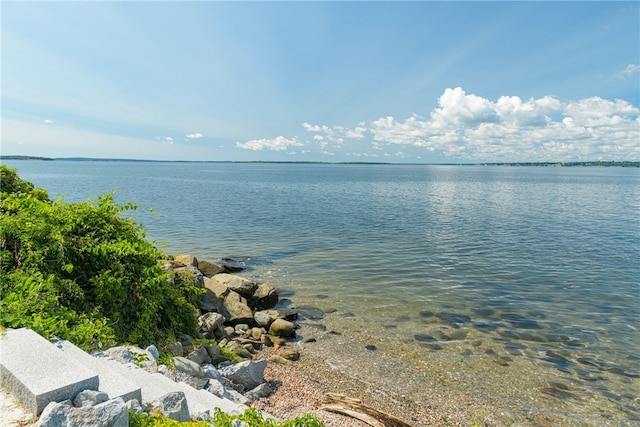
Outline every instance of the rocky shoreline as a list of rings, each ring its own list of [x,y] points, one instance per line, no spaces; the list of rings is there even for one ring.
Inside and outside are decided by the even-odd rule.
[[[144,349],[133,346],[119,346],[92,354],[170,378],[237,404],[239,408],[253,406],[276,418],[289,419],[311,413],[330,427],[374,425],[322,408],[328,393],[341,393],[360,400],[362,406],[376,414],[383,414],[395,422],[380,425],[409,426],[400,419],[415,421],[415,427],[444,425],[441,418],[417,408],[389,407],[395,400],[383,395],[373,398],[364,391],[366,384],[348,377],[305,349],[318,342],[313,332],[331,333],[316,323],[325,315],[320,309],[308,306],[291,309],[291,301],[280,297],[275,287],[238,275],[242,268],[228,258],[219,265],[199,260],[194,255],[178,255],[162,262],[165,269],[172,271],[177,280],[191,280],[204,291],[200,298],[197,337],[184,335],[167,344],[161,352],[153,344]],[[103,425],[127,425],[126,411],[141,413],[158,410],[174,420],[205,419],[212,414],[195,414],[187,409],[186,399],[183,392],[168,393],[144,408],[138,400],[109,399],[105,392],[86,390],[70,401],[49,404],[36,422],[36,426],[58,425],[61,419],[72,420],[75,426],[90,426],[102,419],[112,420]],[[2,425],[24,426],[34,422],[4,391],[0,396],[3,408],[9,408],[0,419]]]

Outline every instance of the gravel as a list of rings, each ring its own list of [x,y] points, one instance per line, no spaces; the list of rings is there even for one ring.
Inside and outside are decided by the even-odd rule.
[[[276,390],[272,395],[254,402],[253,406],[271,414],[280,419],[291,419],[309,413],[319,419],[328,427],[367,427],[368,424],[347,416],[330,412],[320,409],[324,396],[328,393],[338,393],[353,398],[359,399],[366,405],[394,416],[415,427],[449,426],[458,424],[449,422],[441,416],[407,399],[397,399],[383,392],[372,390],[369,385],[355,378],[349,377],[339,370],[332,367],[320,357],[302,348],[300,360],[284,365],[270,363],[265,371],[265,378]],[[257,358],[268,358],[273,350],[266,348],[256,355]]]

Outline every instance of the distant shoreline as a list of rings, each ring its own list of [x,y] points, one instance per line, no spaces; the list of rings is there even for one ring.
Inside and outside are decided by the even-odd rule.
[[[160,163],[231,163],[282,164],[318,164],[357,165],[409,165],[440,166],[526,166],[549,167],[640,167],[640,161],[593,161],[571,162],[497,162],[489,163],[485,162],[471,163],[401,163],[379,162],[331,162],[309,161],[209,161],[187,160],[158,160],[114,158],[70,157],[55,158],[35,156],[11,155],[0,155],[0,160],[60,161],[84,161],[107,162],[137,162]]]

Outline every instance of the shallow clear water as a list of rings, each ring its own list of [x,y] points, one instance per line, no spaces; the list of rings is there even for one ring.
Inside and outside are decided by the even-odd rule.
[[[313,304],[331,312],[324,320],[356,338],[378,339],[381,352],[399,345],[418,368],[427,358],[436,364],[455,359],[485,367],[477,375],[512,376],[512,383],[523,383],[535,404],[511,402],[508,406],[564,407],[574,400],[581,403],[566,409],[578,423],[622,425],[638,422],[640,377],[640,174],[639,168],[580,168],[383,165],[359,165],[5,161],[25,178],[48,190],[51,196],[66,194],[66,201],[84,200],[116,189],[116,199],[152,208],[159,216],[137,211],[135,217],[168,252],[189,252],[209,261],[231,255],[247,261],[255,275],[293,293],[295,304]],[[475,383],[469,379],[462,387]]]

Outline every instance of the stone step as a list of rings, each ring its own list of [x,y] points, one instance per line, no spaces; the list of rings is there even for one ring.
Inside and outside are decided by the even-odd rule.
[[[225,412],[233,414],[243,412],[246,407],[235,403],[227,399],[223,399],[212,394],[204,390],[197,390],[185,383],[179,382],[175,382],[171,379],[159,373],[150,373],[130,364],[126,365],[120,364],[123,369],[127,370],[128,377],[141,387],[143,404],[148,404],[158,399],[165,394],[177,391],[183,391],[185,395],[189,409],[190,415],[194,417],[200,413],[206,413],[213,415],[215,407],[218,407]]]
[[[59,402],[68,399],[73,399],[81,390],[100,390],[108,394],[111,399],[121,396],[124,400],[137,399],[144,405],[152,403],[165,394],[181,390],[185,395],[191,418],[203,413],[213,415],[216,407],[229,414],[241,414],[247,407],[203,390],[197,390],[183,382],[177,382],[159,373],[150,373],[130,363],[126,365],[107,357],[90,355],[66,340],[58,340],[53,344],[31,330],[23,329],[8,330],[0,339],[0,384],[36,415],[40,414],[47,404],[53,401]],[[263,415],[272,418],[268,413]]]
[[[218,407],[225,412],[234,414],[243,412],[246,406],[239,405],[229,400],[218,397],[204,390],[197,390],[185,383],[176,382],[159,373],[150,373],[132,364],[123,364],[107,357],[93,356],[86,353],[69,342],[64,340],[59,340],[54,344],[69,356],[75,358],[79,364],[83,364],[99,373],[100,377],[100,390],[107,392],[111,398],[119,396],[116,394],[112,396],[104,383],[108,380],[117,387],[119,379],[123,379],[135,388],[135,392],[130,386],[126,387],[122,383],[121,388],[114,388],[112,393],[124,393],[128,390],[132,393],[136,393],[135,397],[144,405],[150,404],[165,394],[177,391],[184,391],[190,414],[193,418],[200,413],[207,413],[213,416],[214,408]]]
[[[56,340],[52,344],[69,358],[75,360],[77,364],[82,365],[95,372],[99,375],[99,386],[98,390],[104,392],[112,399],[122,397],[125,402],[132,399],[136,399],[142,403],[142,396],[140,387],[132,381],[120,370],[112,363],[106,363],[107,359],[95,357],[87,353],[70,342],[65,340]]]
[[[74,398],[81,390],[97,390],[99,386],[99,377],[97,372],[78,364],[74,360],[67,357],[48,341],[30,329],[22,328],[20,329],[6,329],[4,336],[0,336],[0,384],[7,389],[10,393],[36,416],[40,415],[46,405],[52,401],[61,401]]]

